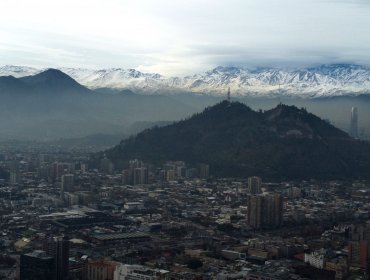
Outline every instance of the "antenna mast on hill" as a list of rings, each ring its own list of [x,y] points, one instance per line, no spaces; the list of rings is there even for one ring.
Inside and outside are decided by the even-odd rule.
[[[230,104],[230,87],[228,87],[227,100]]]
[[[282,104],[281,99],[281,84],[279,83],[278,97],[279,101],[279,105],[281,105]]]

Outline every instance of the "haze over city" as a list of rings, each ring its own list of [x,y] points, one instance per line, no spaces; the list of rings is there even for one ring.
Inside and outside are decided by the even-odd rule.
[[[370,88],[370,2],[366,0],[150,0],[91,0],[87,1],[57,0],[0,0],[0,280],[351,280],[370,280]]]

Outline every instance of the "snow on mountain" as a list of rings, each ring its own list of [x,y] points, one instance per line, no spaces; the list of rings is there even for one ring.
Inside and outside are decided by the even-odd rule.
[[[151,91],[157,88],[160,88],[162,83],[164,79],[161,75],[157,74],[153,74],[143,73],[138,71],[134,69],[127,69],[116,68],[97,70],[81,69],[65,68],[61,68],[62,71],[69,75],[80,83],[90,88],[96,89],[97,88],[105,88],[126,89],[146,91],[150,92]]]
[[[233,93],[238,95],[267,96],[281,95],[311,97],[329,96],[347,94],[357,94],[370,92],[370,69],[364,67],[352,65],[324,65],[317,68],[288,70],[271,68],[261,68],[253,70],[249,70],[244,68],[228,67],[218,67],[203,74],[187,77],[187,87],[193,91],[198,92],[209,92],[215,94],[218,92],[225,92],[229,86]]]
[[[40,73],[40,72],[44,70],[40,69],[38,69],[30,67],[23,66],[19,66],[5,65],[7,66],[0,67],[0,76],[12,76],[16,78],[33,75]]]
[[[64,72],[82,84],[92,89],[101,88],[127,89],[145,94],[191,92],[218,95],[224,95],[230,86],[233,95],[248,96],[295,96],[313,98],[315,97],[370,93],[370,68],[364,66],[348,64],[332,64],[309,68],[293,69],[271,68],[263,68],[249,69],[245,67],[226,67],[220,66],[204,73],[181,77],[167,77],[153,73],[143,73],[134,69],[126,69],[116,68],[96,70],[77,68],[59,68]],[[36,74],[43,70],[28,67],[10,66],[0,67],[0,75],[11,75],[18,77]]]

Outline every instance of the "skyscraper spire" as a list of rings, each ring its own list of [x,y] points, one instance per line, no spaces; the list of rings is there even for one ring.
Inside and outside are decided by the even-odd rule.
[[[352,107],[351,111],[350,128],[350,136],[354,138],[358,138],[358,111],[357,107]]]
[[[227,100],[230,104],[230,87],[228,87]]]

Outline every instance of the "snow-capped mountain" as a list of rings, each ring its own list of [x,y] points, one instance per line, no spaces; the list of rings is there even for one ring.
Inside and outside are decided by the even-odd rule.
[[[365,93],[370,93],[370,67],[348,64],[333,64],[310,68],[291,69],[275,68],[259,68],[251,69],[244,67],[224,67],[220,66],[204,73],[183,77],[167,77],[153,73],[143,73],[134,69],[126,69],[116,68],[97,70],[74,68],[59,68],[64,72],[80,83],[92,89],[101,88],[127,89],[145,94],[187,92],[191,92],[218,95],[224,95],[229,86],[233,95],[246,96],[295,96],[312,98],[316,97],[345,95],[349,94],[354,95]],[[11,75],[15,77],[19,77],[36,74],[44,70],[27,67],[13,66],[0,67],[0,76]]]
[[[219,92],[226,92],[229,86],[232,92],[239,95],[266,96],[273,96],[280,95],[289,96],[312,97],[331,96],[347,94],[353,94],[370,93],[370,68],[354,65],[342,65],[323,65],[316,68],[296,69],[290,70],[274,68],[260,68],[251,70],[246,68],[236,67],[218,67],[203,74],[193,76],[184,78],[186,88],[196,92],[209,92],[215,94]]]
[[[134,69],[129,69],[113,68],[109,69],[93,70],[77,68],[78,69],[70,68],[61,68],[60,70],[64,72],[69,75],[80,83],[88,87],[93,89],[100,88],[104,88],[127,89],[138,90],[150,93],[158,88],[161,88],[161,86],[167,78],[165,78],[158,74],[143,73]]]
[[[43,71],[43,69],[38,69],[30,67],[24,66],[19,66],[5,65],[7,66],[0,67],[0,76],[12,76],[16,78],[20,78],[21,77],[34,75],[39,73]]]

